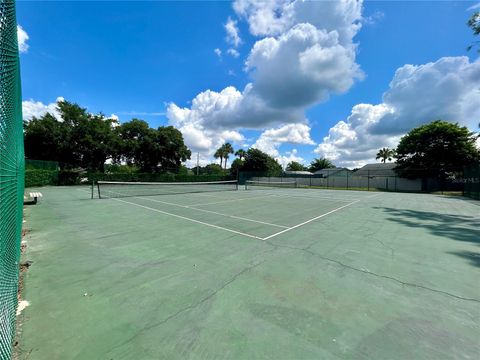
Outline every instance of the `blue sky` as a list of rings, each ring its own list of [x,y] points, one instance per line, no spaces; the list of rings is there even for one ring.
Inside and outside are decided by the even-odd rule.
[[[355,167],[374,160],[376,149],[385,146],[393,147],[408,129],[437,118],[458,122],[476,130],[480,115],[480,65],[477,51],[465,51],[474,38],[465,24],[476,2],[358,1],[304,3],[300,1],[280,1],[263,4],[248,0],[232,2],[35,2],[17,1],[17,20],[26,35],[21,58],[24,117],[38,116],[47,111],[54,111],[56,98],[61,97],[87,107],[89,111],[116,115],[122,123],[134,117],[147,120],[152,127],[172,124],[183,132],[188,146],[201,153],[202,162],[209,162],[213,151],[224,141],[233,142],[235,148],[254,146],[270,153],[284,164],[292,160],[308,163],[314,157],[327,156],[340,166]]]

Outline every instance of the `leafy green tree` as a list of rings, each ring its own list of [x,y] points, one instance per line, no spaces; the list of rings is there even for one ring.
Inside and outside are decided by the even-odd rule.
[[[246,153],[245,160],[242,171],[247,171],[264,172],[268,176],[274,176],[280,174],[282,170],[281,166],[274,158],[260,150],[254,148],[250,148]]]
[[[34,159],[59,161],[62,168],[71,167],[81,167],[89,169],[103,171],[105,161],[112,156],[115,136],[113,129],[114,120],[108,119],[102,114],[91,114],[77,104],[66,101],[57,102],[57,109],[62,120],[60,121],[48,113],[40,118],[34,118],[25,124],[25,144],[26,156]]]
[[[237,177],[238,173],[243,170],[244,162],[245,161],[237,157],[232,163],[230,169],[230,174],[233,176]]]
[[[156,170],[159,160],[157,156],[158,152],[158,145],[156,142],[156,131],[150,128],[148,124],[145,121],[137,119],[133,119],[130,121],[124,123],[116,129],[120,140],[120,144],[117,155],[118,161],[124,161],[129,165],[135,165],[143,172],[151,172]]]
[[[123,123],[117,130],[120,140],[121,138],[117,161],[124,161],[128,164],[133,164],[140,168],[141,172],[155,172],[159,171],[168,172],[177,172],[180,168],[181,163],[190,158],[191,152],[184,143],[183,136],[179,130],[171,126],[152,129],[145,121],[137,119],[133,119],[129,122]]]
[[[210,164],[209,164],[202,168],[200,168],[200,174],[203,175],[224,175],[225,173],[221,165],[214,163]]]
[[[310,164],[309,169],[310,172],[313,172],[328,168],[333,168],[337,167],[328,159],[324,158],[316,158],[318,159],[314,159]]]
[[[114,173],[127,174],[137,173],[139,169],[137,167],[124,164],[125,165],[114,163],[112,164],[106,164],[105,167],[105,173],[109,173],[114,174]]]
[[[480,35],[480,12],[475,12],[470,18],[467,23],[468,26],[472,29],[474,37]],[[476,41],[466,48],[469,50],[476,46],[480,43],[480,41]]]
[[[391,161],[395,154],[395,151],[391,149],[387,148],[381,148],[376,155],[376,159],[382,159],[380,160],[384,163],[386,163],[387,159],[389,161]]]
[[[191,158],[191,152],[184,143],[183,136],[179,130],[172,126],[165,127],[159,127],[156,132],[156,141],[158,145],[158,157],[160,168],[160,170],[166,171],[179,172],[182,163]]]
[[[97,115],[90,115],[86,118],[81,118],[76,126],[72,131],[72,136],[76,151],[80,157],[80,166],[87,169],[104,172],[104,165],[107,159],[112,157],[113,149],[115,141],[114,139],[115,135],[113,129],[113,120],[105,118],[102,114]]]
[[[171,126],[152,129],[144,120],[134,119],[119,126],[115,120],[107,118],[102,114],[92,114],[77,104],[66,101],[57,102],[57,109],[62,121],[48,113],[40,118],[34,118],[24,125],[25,146],[26,156],[33,159],[59,161],[62,167],[81,168],[103,172],[106,160],[111,158],[116,165],[124,162],[129,166],[134,166],[145,172],[167,171],[178,172],[183,162],[190,158],[191,154],[190,150],[185,146],[181,132],[177,129]]]
[[[53,115],[48,113],[40,118],[33,117],[30,121],[24,123],[24,131],[25,157],[32,159],[59,161],[63,167],[63,163],[72,163],[77,161],[77,159],[73,159],[70,146],[70,135],[67,128],[63,123],[58,121]]]
[[[245,150],[241,149],[240,149],[236,151],[234,155],[238,157],[241,160],[245,158],[246,152]]]
[[[291,161],[291,162],[287,164],[286,169],[288,171],[302,171],[306,170],[305,166],[304,165],[300,163],[295,161]]]
[[[223,157],[225,160],[225,164],[224,168],[226,169],[227,165],[227,160],[228,162],[229,155],[234,153],[234,150],[231,144],[227,142],[221,147],[223,153]]]
[[[397,170],[402,176],[409,177],[434,177],[445,178],[450,172],[479,161],[480,157],[480,153],[475,144],[477,138],[476,134],[469,131],[466,127],[462,127],[455,123],[438,120],[430,123],[413,129],[406,135],[402,137],[397,148]]]

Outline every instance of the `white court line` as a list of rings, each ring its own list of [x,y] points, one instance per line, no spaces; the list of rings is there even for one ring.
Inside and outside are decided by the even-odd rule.
[[[252,196],[247,198],[233,199],[215,202],[205,203],[201,203],[189,205],[191,207],[198,206],[202,206],[218,204],[224,203],[241,201],[246,200],[262,198],[267,197],[271,197],[276,195],[272,194],[268,194],[270,195],[258,196]]]
[[[298,228],[311,222],[326,216],[342,209],[356,203],[360,201],[361,200],[357,200],[347,204],[328,212],[313,218],[301,223],[286,229],[279,232],[266,237],[261,240],[267,240],[279,235],[287,232],[294,229]]]
[[[215,225],[197,220],[182,216],[170,213],[160,210],[146,206],[131,202],[123,200],[116,198],[110,198],[113,200],[125,203],[139,207],[166,215],[178,218],[196,223],[211,227],[229,232],[260,240],[263,240],[263,238],[253,235],[234,230]]]
[[[364,199],[376,197],[384,194],[383,192],[379,192],[379,193],[372,195],[364,197]]]
[[[232,215],[225,214],[218,212],[213,211],[199,208],[195,208],[188,205],[182,205],[174,203],[167,202],[146,197],[134,197],[136,198],[165,204],[193,210],[203,212],[210,213],[226,217],[257,223],[282,228],[289,228],[286,226],[281,225],[260,221],[251,219]]]
[[[360,200],[361,199],[345,199],[331,198],[325,197],[305,196],[299,195],[281,194],[273,194],[276,196],[283,197],[302,198],[306,198],[312,200],[326,200],[333,201],[348,202]]]

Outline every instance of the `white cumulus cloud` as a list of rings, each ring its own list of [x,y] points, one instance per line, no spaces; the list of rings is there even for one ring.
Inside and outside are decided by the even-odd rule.
[[[46,114],[47,112],[54,116],[59,120],[61,119],[60,115],[57,109],[57,102],[65,101],[63,97],[58,97],[54,103],[45,104],[39,101],[34,101],[33,99],[22,101],[22,111],[24,120],[29,121],[33,117],[39,118]]]
[[[310,145],[315,145],[315,142],[311,139],[310,132],[311,128],[307,124],[299,123],[293,123],[276,128],[268,129],[263,132],[252,146],[253,147],[265,152],[274,157],[280,157],[279,148],[283,143]]]
[[[209,120],[220,114],[227,114],[234,108],[242,95],[232,87],[228,87],[219,93],[212,91],[207,91],[199,94],[192,102],[191,108],[181,108],[173,103],[169,104],[167,108],[167,117],[171,125],[175,126],[183,133],[186,144],[195,152],[199,151],[205,154],[211,155],[220,145],[227,141],[238,143],[243,142],[244,138],[242,134],[235,130],[225,128],[221,129],[214,126],[209,126]]]
[[[419,65],[405,65],[397,70],[390,84],[389,88],[383,95],[383,102],[377,105],[367,104],[359,104],[353,107],[350,115],[345,121],[341,121],[331,128],[328,134],[314,151],[320,155],[328,157],[338,165],[354,167],[375,161],[375,155],[379,148],[386,147],[394,148],[398,143],[400,137],[413,128],[437,119],[456,122],[476,131],[480,114],[480,59],[471,63],[467,57],[444,57],[435,62]]]
[[[298,153],[297,149],[292,149],[292,151],[288,152],[287,151],[284,155],[280,155],[276,157],[276,159],[284,169],[285,169],[290,162],[294,161],[299,163],[304,164],[305,160],[301,157],[297,155]]]
[[[27,32],[19,25],[17,25],[17,35],[19,52],[22,53],[26,53],[28,50],[29,46],[27,43],[28,39],[29,41],[29,36]]]
[[[196,95],[188,107],[182,107],[172,102],[168,105],[167,116],[171,124],[187,130],[192,134],[190,143],[199,148],[211,151],[219,132],[226,130],[239,132],[244,129],[264,129],[289,125],[306,123],[305,110],[311,106],[327,100],[330,95],[347,92],[363,74],[356,60],[357,45],[352,40],[361,27],[362,14],[362,2],[348,0],[327,2],[283,1],[262,1],[236,0],[233,5],[234,9],[239,17],[246,20],[252,35],[260,37],[252,47],[247,57],[244,68],[251,80],[242,90],[231,86],[219,91],[206,90]],[[236,21],[229,18],[226,25],[229,41],[235,48],[238,29]],[[230,56],[237,54],[230,51]]]
[[[227,51],[228,54],[235,58],[238,58],[240,54],[236,49],[231,48],[230,47]]]
[[[239,30],[237,25],[237,21],[232,19],[229,17],[224,27],[227,34],[226,39],[226,41],[235,47],[238,47],[242,42],[242,41],[239,34]]]
[[[317,28],[324,29],[328,32],[334,31],[338,33],[342,43],[349,43],[361,27],[363,1],[352,0],[332,1],[307,1],[299,0],[295,1],[283,0],[269,0],[265,1],[249,0],[236,0],[233,5],[234,9],[239,16],[246,19],[249,25],[249,29],[253,36],[273,36],[281,34],[285,32],[296,24],[303,23],[309,23]]]

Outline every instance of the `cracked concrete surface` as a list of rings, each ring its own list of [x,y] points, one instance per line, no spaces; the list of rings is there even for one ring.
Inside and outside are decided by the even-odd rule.
[[[89,194],[70,188],[43,188],[44,202],[28,209],[26,214],[30,230],[25,260],[34,261],[26,277],[24,298],[32,304],[18,317],[22,323],[17,350],[19,359],[292,359],[475,359],[480,353],[480,265],[479,203],[461,199],[429,195],[383,193],[371,199],[370,193],[295,189],[292,198],[284,189],[280,196],[259,196],[255,193],[235,192],[165,196],[160,199],[184,205],[212,201],[205,209],[229,215],[289,226],[297,224],[345,204],[345,199],[360,199],[354,205],[268,240],[250,238],[107,200],[82,200]],[[247,223],[206,212],[195,212],[150,202],[161,210],[166,211],[264,237],[278,231],[262,224]]]

